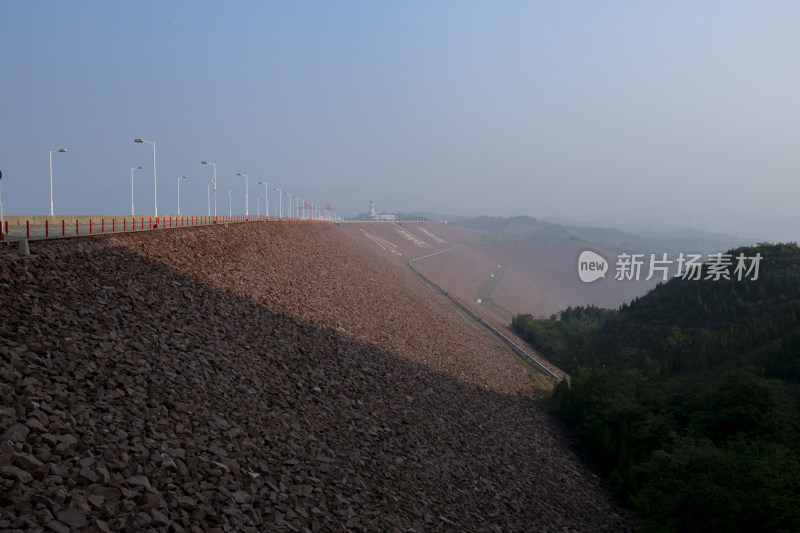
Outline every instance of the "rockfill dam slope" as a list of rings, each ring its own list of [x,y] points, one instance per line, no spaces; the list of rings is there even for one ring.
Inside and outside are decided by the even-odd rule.
[[[39,527],[65,531],[630,531],[630,518],[575,455],[562,431],[531,392],[527,375],[438,294],[354,228],[311,222],[252,223],[31,243],[31,256],[21,256],[11,247],[0,247],[0,530]],[[433,235],[447,226],[420,223]]]

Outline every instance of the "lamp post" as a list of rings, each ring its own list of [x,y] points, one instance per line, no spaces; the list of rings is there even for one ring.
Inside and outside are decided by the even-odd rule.
[[[261,218],[260,217],[260,201],[261,197],[257,197],[257,217]]]
[[[273,188],[273,190],[275,190],[279,192],[279,219],[283,218],[282,217],[282,189],[278,188]]]
[[[245,202],[245,217],[249,216],[249,192],[248,179],[248,175],[243,173],[238,173],[235,175],[240,176],[244,176],[245,178],[246,183]]]
[[[210,189],[211,185],[209,184],[207,187],[207,194],[208,210],[208,214],[209,218],[211,216],[210,203]]]
[[[216,168],[215,163],[206,161],[201,161],[201,164],[208,165],[208,164],[212,165],[213,169],[213,173],[212,188],[214,192],[214,217],[218,216],[217,215],[217,199],[216,192],[217,188],[216,187]]]
[[[56,152],[59,153],[63,153],[68,150],[61,148],[56,150],[50,150],[50,157],[49,155],[50,161],[50,216],[54,216],[53,207],[53,181],[52,158],[52,153]]]
[[[188,179],[188,177],[187,176],[184,176],[177,178],[178,196],[178,200],[177,205],[178,209],[177,211],[177,215],[180,216],[180,183],[182,179]]]
[[[267,182],[261,181],[257,182],[260,184],[264,184],[265,186],[265,216],[269,218],[269,210],[268,205],[269,207],[268,198],[268,186]]]
[[[232,217],[232,192],[237,192],[236,188],[232,190],[229,190],[229,217]]]
[[[154,213],[156,220],[158,220],[157,201],[157,184],[156,161],[156,149],[155,142],[146,141],[141,138],[138,138],[133,141],[139,143],[144,143],[152,145],[153,149],[153,159],[154,181]]]
[[[131,167],[131,213],[132,217],[135,214],[134,209],[134,195],[133,178],[133,174],[134,170],[143,169],[142,165],[137,167]]]
[[[288,214],[287,218],[291,220],[292,216],[292,206],[291,199],[292,201],[292,196],[289,192],[284,192],[284,195],[286,195],[290,198],[288,198],[289,202],[288,207]]]

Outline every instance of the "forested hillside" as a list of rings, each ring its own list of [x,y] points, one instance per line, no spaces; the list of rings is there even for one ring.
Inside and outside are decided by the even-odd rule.
[[[593,308],[571,308],[548,320],[534,320],[529,314],[514,317],[512,328],[572,375],[570,382],[563,381],[553,393],[561,414],[576,430],[590,458],[609,479],[619,497],[638,512],[647,531],[800,531],[800,321],[800,250],[796,244],[778,244],[730,250],[732,261],[727,280],[702,271],[699,279],[676,278],[616,311]],[[734,272],[737,256],[761,259],[745,261],[746,272]]]

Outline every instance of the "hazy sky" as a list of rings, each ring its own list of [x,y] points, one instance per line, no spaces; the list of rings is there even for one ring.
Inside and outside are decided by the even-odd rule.
[[[620,226],[691,227],[771,240],[800,240],[800,1],[543,2],[473,1],[200,2],[24,1],[0,0],[0,160],[2,201],[5,215],[49,213],[49,151],[64,147],[69,152],[52,154],[55,214],[122,214],[130,212],[130,168],[143,165],[134,175],[136,213],[153,212],[152,147],[132,142],[136,136],[156,142],[159,214],[177,212],[177,177],[188,175],[181,185],[182,213],[206,214],[211,167],[199,164],[204,159],[217,163],[219,213],[228,213],[228,191],[233,189],[233,212],[244,213],[244,182],[237,172],[249,174],[252,214],[265,191],[259,180],[321,205],[331,201],[342,212],[364,212],[372,199],[379,210],[474,215],[555,217]],[[270,190],[271,211],[278,194]]]

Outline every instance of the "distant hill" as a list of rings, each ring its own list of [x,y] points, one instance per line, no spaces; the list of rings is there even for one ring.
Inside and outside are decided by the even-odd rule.
[[[569,225],[542,220],[527,216],[505,217],[480,217],[461,219],[454,222],[485,239],[518,240],[570,240],[586,242],[614,253],[626,252],[631,253],[698,253],[721,252],[739,246],[753,244],[750,240],[726,234],[717,234],[691,229],[662,233],[651,232],[645,234],[625,232],[619,229],[590,226]]]

